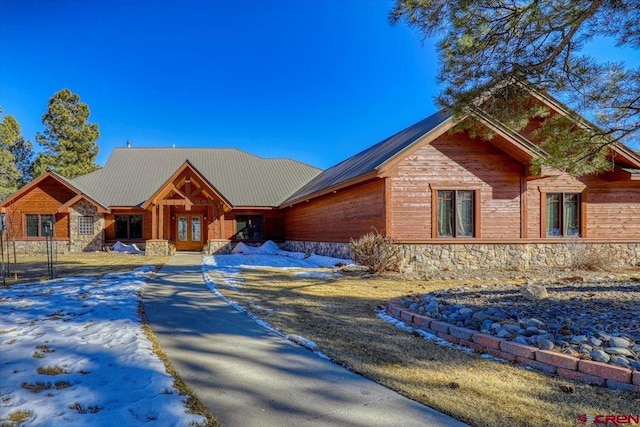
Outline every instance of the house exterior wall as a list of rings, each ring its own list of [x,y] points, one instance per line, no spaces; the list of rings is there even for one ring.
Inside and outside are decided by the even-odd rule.
[[[429,144],[424,145],[400,162],[395,169],[395,176],[390,177],[390,206],[391,228],[388,233],[398,240],[404,242],[413,242],[429,240],[437,237],[433,232],[433,204],[438,202],[432,200],[439,190],[476,190],[480,200],[476,200],[479,208],[479,217],[477,223],[476,236],[484,238],[519,238],[521,233],[521,221],[520,206],[522,165],[517,162],[490,144],[479,139],[472,139],[463,134],[445,134]]]
[[[594,177],[588,177],[582,180],[587,185],[584,195],[586,199],[586,229],[588,238],[603,239],[635,239],[640,241],[640,182],[636,181],[626,182],[605,182]]]
[[[29,240],[44,240],[44,239],[33,237],[26,237],[26,233],[25,214],[46,214],[55,215],[54,237],[61,239],[69,239],[69,225],[68,214],[64,213],[56,213],[57,209],[63,204],[75,196],[75,194],[54,179],[46,179],[37,186],[32,188],[16,200],[6,207],[6,215],[9,233],[12,239]]]
[[[529,176],[527,167],[490,143],[460,134],[444,134],[431,142],[415,148],[386,172],[387,176],[367,184],[368,188],[377,188],[385,214],[373,214],[386,220],[386,227],[377,228],[397,240],[402,250],[405,266],[420,271],[497,268],[571,267],[587,252],[599,252],[610,266],[634,266],[640,264],[640,181],[606,181],[607,175],[574,178],[566,174],[556,173],[552,176]],[[372,203],[362,196],[364,187],[355,186],[335,194],[302,203],[286,210],[287,240],[282,244],[283,249],[315,253],[342,258],[352,257],[348,238],[358,237],[341,217],[349,217],[343,206],[350,201],[363,209],[371,209]],[[476,236],[472,238],[438,238],[436,234],[434,205],[437,201],[437,190],[473,190],[477,196]],[[581,237],[546,237],[546,193],[580,193]],[[371,230],[360,227],[357,231],[362,235]]]
[[[351,238],[355,238],[372,231],[372,227],[382,233],[385,232],[385,184],[384,180],[379,179],[374,181],[368,182],[331,194],[297,204],[284,210],[286,237],[287,241],[349,242]]]
[[[120,240],[124,243],[141,243],[152,238],[152,211],[139,208],[113,208],[110,213],[105,215],[104,222],[104,231],[106,243],[114,243],[119,240]],[[141,239],[121,239],[115,238],[115,217],[119,215],[143,215],[142,219],[143,235]]]
[[[263,220],[263,236],[261,240],[283,240],[285,236],[284,214],[281,210],[268,208],[269,209],[235,209],[229,212],[224,215],[225,226],[224,231],[224,239],[229,240],[236,240],[236,235],[238,232],[236,220],[238,216],[260,216]]]
[[[95,251],[99,251],[103,249],[105,244],[104,233],[104,219],[103,215],[99,214],[97,208],[86,200],[82,200],[72,206],[69,213],[70,247],[70,252]],[[92,219],[93,226],[91,234],[80,234],[80,217],[88,217]]]

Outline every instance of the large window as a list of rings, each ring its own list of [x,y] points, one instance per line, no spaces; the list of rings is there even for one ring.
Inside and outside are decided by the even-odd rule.
[[[474,237],[474,191],[462,190],[438,190],[437,212],[437,233],[438,237]]]
[[[263,240],[263,217],[259,215],[240,215],[236,217],[237,228],[236,239],[241,240]]]
[[[578,236],[580,232],[580,195],[577,193],[546,193],[546,235],[550,237],[557,237],[564,236],[569,237],[574,236]]]
[[[54,227],[55,223],[55,216],[47,214],[25,214],[26,232],[26,237],[38,237],[53,236]]]
[[[143,233],[143,226],[142,215],[115,215],[115,237],[119,239],[142,239]]]

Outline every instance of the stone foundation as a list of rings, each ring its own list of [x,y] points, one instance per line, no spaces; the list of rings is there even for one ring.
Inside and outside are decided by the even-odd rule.
[[[349,243],[321,242],[299,241],[288,241],[279,244],[280,248],[287,251],[310,253],[344,259],[352,259],[352,251]]]
[[[227,240],[210,240],[205,247],[205,252],[212,255],[214,254],[218,255],[225,254],[230,254],[235,246],[235,244]]]
[[[494,268],[511,269],[527,269],[539,267],[571,267],[577,265],[587,265],[600,261],[609,267],[634,266],[640,264],[640,242],[630,243],[592,243],[575,240],[569,241],[536,243],[506,244],[400,244],[406,267],[412,270],[426,272],[445,269],[453,270]],[[288,241],[280,245],[284,250],[313,253],[340,258],[352,258],[352,252],[349,243]]]
[[[46,240],[29,240],[11,241],[9,244],[9,250],[12,255],[15,243],[15,252],[19,254],[36,255],[47,254]],[[54,239],[52,243],[53,251],[58,254],[63,254],[71,252],[70,247],[70,241],[68,240]],[[7,250],[7,242],[4,240],[4,250]]]
[[[156,256],[154,255],[164,256],[169,255],[169,240],[147,240],[145,244],[145,255]]]
[[[575,242],[559,242],[555,243],[497,244],[425,245],[401,245],[403,254],[408,265],[419,271],[431,271],[445,269],[455,270],[497,268],[520,269],[524,270],[539,267],[584,267],[595,266],[599,263],[603,266],[611,267],[634,266],[640,264],[640,243],[597,243]]]

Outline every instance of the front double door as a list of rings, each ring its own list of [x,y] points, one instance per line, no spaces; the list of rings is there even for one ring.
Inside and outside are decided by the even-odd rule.
[[[203,248],[203,214],[188,214],[182,213],[176,215],[175,231],[176,233],[175,240],[176,250],[187,251],[201,251]]]

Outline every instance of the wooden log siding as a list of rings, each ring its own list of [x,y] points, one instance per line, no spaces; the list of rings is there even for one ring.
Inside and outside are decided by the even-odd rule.
[[[57,238],[69,238],[69,215],[66,213],[56,213],[57,209],[63,204],[75,196],[76,194],[52,178],[48,178],[22,196],[13,203],[7,207],[7,218],[10,223],[12,236],[14,238],[26,238],[26,227],[24,220],[26,214],[55,214],[55,222],[54,236]]]
[[[522,165],[489,143],[460,134],[446,134],[431,143],[419,149],[398,164],[396,168],[396,176],[390,178],[392,227],[391,235],[401,241],[408,242],[417,242],[436,238],[432,230],[435,212],[431,203],[437,203],[437,191],[432,199],[432,189],[441,190],[476,190],[476,204],[480,218],[476,235],[488,239],[512,239],[521,237],[521,201],[520,203]]]
[[[116,239],[115,234],[115,216],[124,215],[142,215],[143,227],[143,235],[141,239],[134,239],[131,241],[139,242],[149,240],[152,238],[152,211],[138,208],[126,209],[112,209],[110,214],[105,215],[105,240],[108,242],[114,242],[117,240],[130,241],[126,239]]]
[[[385,210],[384,206],[385,194],[385,184],[384,179],[377,179],[366,183],[338,191],[334,194],[323,196],[285,209],[285,227],[287,240],[334,242],[349,242],[351,238],[357,238],[372,231],[373,226],[381,233],[385,233]]]
[[[261,216],[263,219],[263,238],[260,240],[273,240],[280,241],[285,239],[284,220],[284,212],[278,210],[268,209],[237,209],[225,214],[225,239],[234,240],[237,232],[236,216]]]
[[[584,178],[584,182],[588,185],[586,192],[587,201],[586,227],[588,231],[588,238],[613,240],[620,239],[640,239],[640,182],[620,183],[605,183],[594,177]]]

